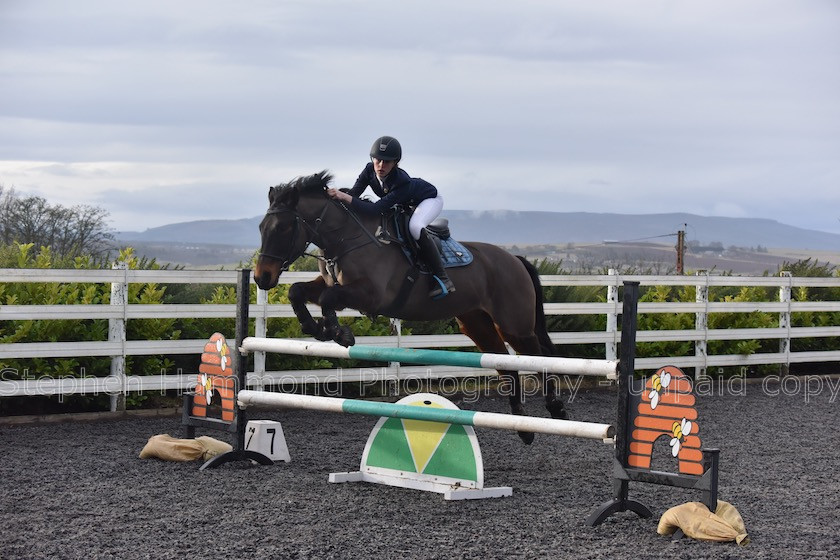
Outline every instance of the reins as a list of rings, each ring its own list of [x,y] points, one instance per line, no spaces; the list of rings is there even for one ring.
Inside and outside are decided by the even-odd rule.
[[[355,221],[359,228],[369,238],[369,242],[352,248],[345,252],[341,256],[345,255],[351,251],[373,242],[377,247],[381,247],[382,245],[381,241],[367,229],[353,210],[340,201],[336,201],[330,200],[339,206]],[[334,259],[338,260],[339,256]]]

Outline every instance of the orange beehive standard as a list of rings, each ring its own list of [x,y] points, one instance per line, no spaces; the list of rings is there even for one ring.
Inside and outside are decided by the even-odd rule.
[[[650,469],[654,442],[663,437],[668,439],[672,455],[678,459],[678,467],[679,473],[699,476],[703,474],[703,455],[700,449],[702,440],[697,436],[699,428],[691,382],[679,368],[672,366],[667,366],[660,369],[646,382],[638,404],[630,441],[628,463],[632,467]]]
[[[221,419],[228,422],[233,422],[235,411],[235,387],[236,379],[234,369],[234,363],[224,336],[219,333],[214,333],[205,345],[201,358],[195,393],[193,400],[192,415],[196,417],[207,417],[211,406],[217,403],[221,403]]]

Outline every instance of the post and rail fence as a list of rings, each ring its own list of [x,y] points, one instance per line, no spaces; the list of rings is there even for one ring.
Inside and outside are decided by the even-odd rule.
[[[594,286],[604,288],[605,302],[545,303],[546,316],[579,315],[601,315],[607,319],[604,331],[549,333],[556,345],[603,345],[605,360],[617,360],[620,337],[619,318],[621,313],[620,288],[624,281],[637,281],[642,286],[694,286],[697,298],[692,302],[639,302],[638,314],[694,314],[695,329],[638,331],[637,342],[688,342],[694,345],[694,355],[668,357],[668,364],[693,371],[696,378],[715,368],[778,365],[783,375],[793,363],[840,362],[840,350],[793,351],[792,341],[799,339],[820,339],[840,336],[840,325],[795,327],[791,316],[797,313],[826,314],[840,311],[840,300],[816,301],[794,299],[795,289],[840,288],[840,277],[795,277],[785,272],[779,276],[673,275],[623,275],[611,271],[605,275],[541,275],[542,286]],[[112,409],[117,409],[128,392],[190,390],[195,386],[197,372],[181,372],[127,377],[124,362],[130,356],[201,354],[206,338],[191,340],[126,340],[127,322],[142,319],[235,318],[236,304],[137,304],[128,302],[128,286],[135,283],[236,285],[238,271],[168,270],[132,270],[119,262],[110,270],[32,269],[0,269],[0,285],[16,283],[88,283],[111,284],[110,302],[105,304],[50,305],[0,304],[0,321],[43,320],[108,320],[108,340],[85,341],[0,343],[0,369],[7,360],[88,356],[111,357],[109,374],[48,378],[32,372],[9,374],[8,370],[0,372],[0,398],[38,395],[111,394]],[[266,371],[264,352],[254,352],[254,370],[248,374],[248,386],[261,389],[268,385],[325,381],[364,382],[373,376],[380,380],[434,379],[494,375],[495,371],[449,366],[423,366],[394,363],[377,369],[357,368],[290,371]],[[358,337],[357,343],[374,346],[416,348],[470,348],[474,345],[464,334],[403,335],[397,321],[394,336]],[[258,289],[255,303],[249,304],[255,336],[265,338],[268,319],[295,317],[289,304],[269,304],[266,292]],[[709,329],[709,316],[718,313],[755,313],[767,313],[778,327]],[[778,352],[716,355],[709,352],[710,341],[778,340]],[[777,291],[779,297],[771,301],[709,301],[710,288],[758,287]],[[662,365],[664,356],[636,358],[636,370],[656,369]],[[282,285],[311,279],[314,272],[288,272],[279,277]],[[358,318],[360,313],[348,310],[338,315]],[[318,317],[318,308],[312,305],[309,310]]]

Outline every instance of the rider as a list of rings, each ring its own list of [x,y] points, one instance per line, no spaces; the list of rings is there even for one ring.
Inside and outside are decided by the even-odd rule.
[[[431,298],[440,298],[456,290],[446,272],[436,245],[425,229],[440,213],[443,207],[443,199],[433,185],[419,178],[412,178],[398,165],[402,155],[401,144],[392,136],[382,136],[373,143],[370,153],[371,161],[365,167],[350,190],[345,192],[330,188],[327,192],[330,197],[349,204],[352,209],[360,213],[373,214],[385,214],[393,205],[401,204],[414,207],[409,223],[410,234],[418,243],[422,257],[432,272],[441,282],[428,293]],[[378,201],[372,202],[358,197],[370,186],[374,193],[380,197]]]

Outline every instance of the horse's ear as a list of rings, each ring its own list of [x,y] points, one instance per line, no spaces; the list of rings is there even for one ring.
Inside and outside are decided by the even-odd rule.
[[[269,188],[269,193],[268,195],[270,208],[276,205],[283,205],[293,207],[298,203],[299,193],[298,189],[288,185],[282,185],[280,186],[274,186]]]

